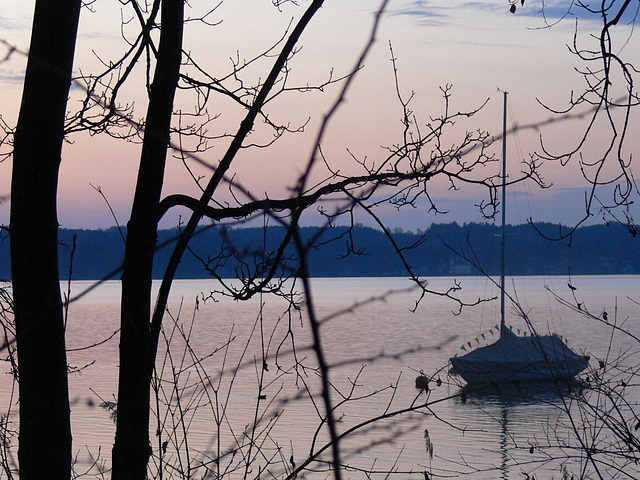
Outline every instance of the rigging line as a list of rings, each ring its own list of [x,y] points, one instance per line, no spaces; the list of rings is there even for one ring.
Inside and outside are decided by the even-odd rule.
[[[489,235],[489,252],[493,251],[496,247],[495,239],[500,237],[500,243],[504,242],[505,233],[501,223],[506,223],[505,216],[506,210],[505,199],[503,194],[500,207],[501,211],[502,222],[498,223],[498,215],[494,216],[493,222],[487,222],[486,225],[489,229],[491,224],[500,232],[496,235]],[[494,311],[489,314],[487,318],[491,318],[489,328],[492,329],[497,317],[498,323],[502,324],[502,320],[505,301],[503,297],[496,306]],[[507,116],[505,110],[510,104],[509,95],[504,91],[497,89],[504,94],[502,115],[503,135],[506,135],[506,125]],[[477,333],[481,334],[487,328],[485,324],[485,308],[489,309],[490,305],[485,305],[483,303],[481,309],[480,321],[478,325]],[[504,165],[502,160],[506,155],[505,146],[506,136],[503,139],[503,144],[499,171],[500,173],[501,183],[506,180],[503,176],[505,173],[502,168],[508,168],[508,161]],[[494,281],[484,274],[484,294],[486,299],[488,291],[492,291],[495,286]],[[504,295],[503,290],[499,290],[498,295],[500,296]],[[504,287],[504,276],[499,283]],[[504,263],[504,258],[499,258],[499,262]],[[501,256],[505,248],[500,247]],[[495,275],[491,272],[490,275]]]
[[[464,338],[473,338],[477,335],[481,335],[486,329],[492,329],[496,321],[500,322],[500,309],[499,302],[483,302],[480,304],[479,321],[473,321],[470,319],[478,317],[478,313],[475,308],[467,310],[466,319],[463,323],[462,321]],[[483,298],[488,298],[495,295],[495,283],[485,273],[473,280],[471,292],[474,296],[477,291],[482,291]],[[498,215],[494,215],[493,221],[489,220],[481,222],[478,226],[481,232],[485,228],[495,228],[499,230],[500,226],[498,220]],[[489,233],[487,247],[489,252],[496,251],[496,239],[501,237],[501,233],[496,235]],[[500,162],[499,174],[500,178],[502,174],[502,162]],[[484,265],[484,268],[489,268],[489,265]],[[493,271],[489,275],[496,275]],[[487,318],[490,325],[487,327]],[[504,204],[499,207],[504,209]],[[503,91],[498,88],[499,93]],[[467,233],[471,235],[471,230]],[[469,255],[473,255],[470,251]]]
[[[519,171],[515,173],[518,175],[521,173],[524,156],[522,146],[518,132],[518,126],[515,120],[515,116],[511,99],[509,98],[507,103],[509,115],[512,143],[515,145]],[[521,188],[524,190],[526,203],[528,208],[529,215],[524,219],[536,216],[535,215],[535,207],[533,203],[533,197],[530,182],[524,181]],[[512,197],[516,212],[516,219],[519,224],[526,223],[522,220],[523,216],[520,206],[521,207],[517,193],[512,189]],[[513,162],[511,164],[513,167]]]
[[[511,188],[509,198],[512,214],[511,216],[513,225],[521,225],[526,223],[526,219],[531,216],[532,205],[531,201],[532,197],[529,182],[523,181],[521,185],[518,185],[518,189]],[[523,169],[523,150],[517,127],[516,119],[511,98],[507,96],[507,109],[508,113],[507,117],[510,127],[509,144],[517,157],[517,166],[514,161],[506,162],[510,180],[516,180],[521,177]],[[528,282],[524,279],[511,276],[510,279],[511,286],[514,290],[517,303],[526,311],[527,307],[524,303],[527,296],[527,292]],[[524,191],[525,203],[528,208],[529,216],[523,219],[522,205],[518,191]],[[508,313],[511,319],[515,315],[513,303]],[[516,294],[520,292],[520,297]]]
[[[518,190],[522,191],[524,195],[523,202],[517,192],[512,190],[511,199],[515,207],[516,216],[514,222],[521,225],[526,224],[529,218],[535,219],[537,215],[535,211],[535,204],[533,200],[532,182],[525,180],[519,186]],[[509,97],[508,102],[508,107],[510,123],[512,134],[511,136],[518,160],[517,171],[514,175],[520,176],[524,170],[523,165],[525,164],[522,143],[519,135],[519,131],[511,99]],[[522,298],[526,298],[526,288],[529,282],[521,281],[518,290],[523,293]],[[510,163],[513,167],[514,162]],[[523,207],[525,212],[523,215]]]
[[[531,193],[529,182],[525,181],[516,188],[511,188],[510,193],[510,205],[513,205],[512,211],[516,214],[512,216],[514,226],[526,223],[526,218],[531,216]],[[509,177],[513,180],[520,178],[522,174],[523,154],[522,146],[518,131],[516,120],[516,116],[513,110],[513,105],[510,95],[507,99],[508,119],[510,123],[510,140],[509,144],[514,146],[518,162],[516,166],[514,161],[506,163],[509,171]],[[523,219],[522,206],[518,192],[520,189],[524,191],[525,201],[530,215]],[[521,298],[526,298],[526,282],[520,282],[519,286],[515,289],[516,293],[518,290],[523,294]],[[515,279],[512,275],[511,279],[512,287],[515,288]],[[512,316],[514,311],[511,311]]]
[[[550,313],[549,318],[551,325],[547,321],[547,328],[556,331],[560,330],[564,336],[565,330],[563,321],[559,311],[559,305],[553,299],[550,293],[545,290],[544,293],[547,305],[547,311]],[[519,135],[512,104],[511,99],[508,97],[508,107],[511,131],[512,142],[515,146],[519,161],[519,165],[523,164],[524,155]],[[532,188],[532,182],[526,180],[522,186],[524,193],[528,214],[527,218],[531,218],[533,222],[537,222],[539,219],[536,208]],[[522,218],[517,195],[512,195],[516,210],[521,220]],[[543,273],[542,278],[545,285],[551,285],[553,290],[553,279]],[[523,290],[527,283],[526,281],[518,288],[525,293],[522,298],[526,297],[526,289]],[[534,287],[534,292],[538,289]]]

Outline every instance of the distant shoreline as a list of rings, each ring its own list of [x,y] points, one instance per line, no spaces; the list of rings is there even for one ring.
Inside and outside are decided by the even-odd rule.
[[[506,275],[514,276],[640,275],[640,236],[633,236],[624,226],[617,224],[588,226],[577,229],[570,240],[552,241],[545,239],[529,224],[507,226],[507,258]],[[492,224],[473,223],[463,224],[433,224],[423,232],[394,231],[391,235],[416,275],[423,277],[455,277],[495,275],[499,272],[499,229]],[[308,261],[311,276],[317,278],[406,277],[407,273],[393,246],[383,232],[368,227],[356,226],[351,229],[335,226],[321,233],[319,246],[309,249]],[[207,262],[221,278],[236,278],[240,275],[251,275],[253,267],[262,260],[261,251],[276,252],[284,231],[282,227],[267,227],[266,233],[262,228],[228,229],[213,228],[203,229],[191,242],[192,253],[185,254],[175,278],[197,280],[212,277],[202,263]],[[114,281],[120,277],[117,271],[124,257],[124,244],[120,231],[115,227],[105,230],[60,229],[59,259],[61,280],[68,280],[70,267],[73,280],[92,280],[104,278],[115,271]],[[159,279],[168,260],[177,229],[159,231],[158,245],[168,245],[157,251],[154,263],[154,278]],[[290,244],[285,251],[283,266],[277,275],[290,275],[298,266],[295,249]],[[0,278],[10,280],[9,241],[0,242]],[[568,232],[569,228],[551,224],[536,224],[537,229],[550,236]],[[310,239],[319,233],[319,227],[305,227],[300,229],[303,238]],[[484,275],[464,258],[471,258],[483,270]],[[71,247],[75,235],[76,247],[71,265]]]

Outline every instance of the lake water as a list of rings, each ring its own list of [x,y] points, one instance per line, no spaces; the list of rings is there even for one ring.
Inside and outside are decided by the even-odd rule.
[[[434,478],[526,478],[523,472],[533,473],[537,479],[562,478],[562,466],[579,475],[584,464],[576,455],[574,432],[604,444],[610,436],[595,423],[580,417],[581,409],[565,403],[571,400],[548,391],[461,394],[458,380],[447,375],[447,358],[492,341],[499,310],[496,300],[458,311],[457,303],[443,296],[427,295],[412,313],[418,294],[407,280],[392,278],[314,279],[312,293],[333,387],[332,396],[339,434],[361,425],[342,442],[342,461],[349,465],[344,478],[425,478],[424,471]],[[289,311],[284,300],[267,296],[242,303],[219,297],[203,300],[217,284],[201,280],[176,282],[165,323],[157,367],[159,380],[154,395],[154,416],[150,430],[155,454],[151,472],[164,478],[181,478],[178,472],[197,478],[215,478],[218,473],[234,478],[281,477],[327,443],[327,432],[317,427],[324,412],[306,308]],[[116,400],[118,335],[101,344],[118,329],[119,282],[107,282],[69,306],[68,331],[69,365],[79,370],[71,375],[72,422],[78,474],[84,478],[100,477],[108,467],[115,426],[101,402]],[[589,352],[593,369],[601,359],[623,355],[623,365],[636,366],[637,342],[560,304],[543,286],[599,316],[606,310],[608,317],[637,335],[640,331],[640,278],[636,276],[574,277],[570,282],[577,290],[569,290],[566,277],[525,277],[512,279],[519,299],[539,333],[560,333],[575,350]],[[497,295],[496,289],[484,278],[463,278],[457,297],[468,303]],[[329,449],[297,478],[329,478]],[[414,381],[419,371],[433,377],[428,394],[415,389]],[[441,293],[453,285],[452,278],[434,278],[428,285]],[[2,405],[6,412],[10,399],[10,375],[2,379]],[[624,465],[617,478],[639,477],[639,467]],[[367,424],[368,420],[413,406],[422,408]],[[506,321],[522,334],[526,328],[523,320],[511,314]],[[70,288],[72,298],[92,284],[75,281]],[[638,392],[628,385],[625,395],[634,410]],[[15,423],[18,405],[14,398],[9,419]]]

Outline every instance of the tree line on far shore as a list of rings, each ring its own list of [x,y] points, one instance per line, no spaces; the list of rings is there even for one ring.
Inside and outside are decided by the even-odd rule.
[[[565,275],[640,274],[640,241],[624,226],[617,224],[602,224],[578,228],[570,238],[553,242],[544,236],[556,237],[568,231],[567,227],[546,223],[540,224],[507,225],[506,275]],[[405,258],[418,274],[428,276],[457,276],[482,274],[473,262],[492,275],[499,273],[500,231],[495,225],[484,223],[454,224],[434,224],[424,231],[413,232],[397,229],[391,234],[400,248],[418,244],[416,248],[405,251]],[[352,228],[334,227],[326,237],[332,239],[309,252],[310,273],[316,277],[367,276],[403,276],[403,265],[382,231],[359,225]],[[190,254],[182,259],[177,278],[209,278],[212,268],[221,278],[232,278],[242,273],[244,267],[257,260],[258,252],[277,248],[278,227],[225,229],[212,227],[201,229],[194,239]],[[104,230],[85,230],[61,229],[59,234],[60,274],[62,279],[93,280],[106,278],[119,279],[119,271],[124,258],[124,245],[121,232],[115,227]],[[176,229],[159,231],[159,247],[154,264],[154,277],[159,278],[178,233]],[[10,280],[9,244],[6,240],[0,246],[0,278]],[[295,250],[292,245],[282,269],[296,268]],[[318,227],[307,227],[302,229],[304,237],[311,238],[318,234]]]

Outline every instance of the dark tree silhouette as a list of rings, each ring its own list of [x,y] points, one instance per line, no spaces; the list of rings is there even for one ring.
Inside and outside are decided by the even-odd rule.
[[[163,0],[161,8],[161,33],[153,82],[150,87],[148,108],[139,170],[131,216],[128,225],[125,256],[122,275],[122,299],[117,428],[113,452],[113,479],[145,478],[148,460],[151,453],[149,442],[149,391],[155,360],[157,340],[149,327],[152,269],[157,232],[157,210],[163,183],[174,97],[178,81],[181,60],[184,17],[184,0]]]
[[[30,48],[24,83],[23,97],[14,139],[10,221],[12,274],[19,373],[20,405],[19,459],[21,479],[41,478],[68,479],[71,473],[71,433],[63,314],[58,271],[56,198],[67,100],[70,85],[81,0],[58,2],[37,0],[35,10]]]

